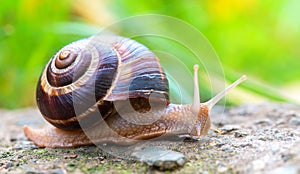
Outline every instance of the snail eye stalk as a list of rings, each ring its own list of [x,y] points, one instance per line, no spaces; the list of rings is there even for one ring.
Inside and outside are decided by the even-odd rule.
[[[248,76],[244,75],[242,76],[237,80],[225,89],[219,93],[214,97],[205,103],[204,103],[209,109],[209,110],[219,101],[229,92],[242,82],[246,80]]]

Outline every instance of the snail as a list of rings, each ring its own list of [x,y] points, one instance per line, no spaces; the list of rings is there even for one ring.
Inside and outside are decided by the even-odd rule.
[[[52,126],[42,129],[32,128],[26,125],[24,127],[24,133],[26,137],[40,147],[73,147],[108,142],[123,145],[131,144],[136,142],[162,136],[183,134],[198,138],[207,134],[211,124],[209,112],[214,105],[229,91],[246,79],[244,75],[213,98],[205,103],[200,103],[198,80],[198,65],[194,65],[194,99],[192,104],[170,104],[169,99],[169,93],[168,80],[158,59],[147,47],[131,39],[114,35],[98,35],[76,41],[64,47],[53,56],[45,67],[38,81],[36,92],[36,99],[38,107],[42,115]]]

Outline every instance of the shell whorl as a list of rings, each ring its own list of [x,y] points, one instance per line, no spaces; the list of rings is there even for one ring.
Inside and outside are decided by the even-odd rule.
[[[55,126],[65,130],[71,130],[88,127],[104,119],[114,112],[113,101],[138,100],[133,104],[143,108],[144,99],[148,99],[150,95],[162,102],[168,103],[168,82],[156,56],[144,46],[132,40],[117,36],[94,36],[89,38],[80,40],[63,47],[47,64],[40,78],[37,88],[37,103],[40,110],[45,119]]]

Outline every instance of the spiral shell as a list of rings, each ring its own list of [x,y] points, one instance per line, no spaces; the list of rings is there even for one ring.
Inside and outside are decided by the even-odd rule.
[[[64,47],[55,55],[49,61],[40,77],[37,87],[36,96],[37,103],[40,110],[45,119],[58,128],[66,130],[74,130],[91,126],[106,118],[110,115],[115,113],[114,101],[129,101],[135,109],[139,110],[145,107],[149,107],[149,98],[153,99],[161,104],[168,105],[169,95],[168,81],[162,68],[156,56],[147,48],[141,44],[128,38],[112,35],[95,36],[74,42]]]

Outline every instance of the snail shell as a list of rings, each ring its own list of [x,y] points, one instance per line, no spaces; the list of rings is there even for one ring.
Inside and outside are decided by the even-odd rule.
[[[154,102],[164,106],[168,105],[169,94],[168,81],[157,57],[147,48],[141,44],[133,40],[118,36],[94,36],[89,38],[80,40],[72,43],[62,48],[49,62],[46,66],[41,76],[37,86],[37,104],[44,118],[56,127],[65,130],[74,130],[79,129],[83,126],[92,126],[116,111],[112,102],[119,101],[130,100],[132,107],[136,110],[142,112],[151,108],[149,99],[151,96],[151,106]],[[102,118],[98,116],[100,111]]]
[[[118,36],[107,36],[101,35],[79,40],[64,47],[49,61],[40,77],[37,87],[37,103],[43,117],[57,128],[34,129],[24,125],[24,132],[27,137],[40,147],[72,147],[96,143],[111,142],[118,144],[130,144],[140,140],[149,139],[163,135],[179,135],[183,134],[198,138],[207,134],[211,124],[209,114],[210,109],[229,91],[247,78],[243,76],[213,98],[205,103],[200,103],[198,83],[198,66],[194,65],[194,100],[192,104],[183,105],[169,103],[169,90],[167,78],[157,58],[149,49],[133,40]]]

